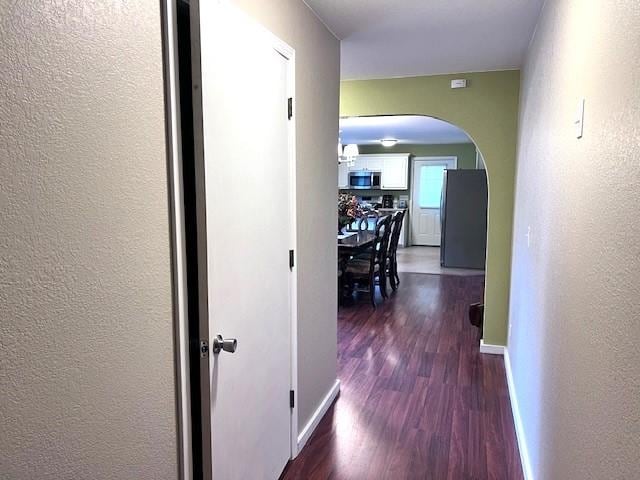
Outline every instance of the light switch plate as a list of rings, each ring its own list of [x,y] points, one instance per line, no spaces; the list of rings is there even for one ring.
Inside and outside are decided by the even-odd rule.
[[[574,122],[575,136],[579,139],[583,137],[584,125],[584,114],[585,100],[583,97],[579,102],[576,110],[576,114]]]

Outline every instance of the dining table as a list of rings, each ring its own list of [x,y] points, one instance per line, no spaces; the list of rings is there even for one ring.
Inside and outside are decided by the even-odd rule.
[[[337,236],[338,256],[339,269],[343,274],[346,269],[350,258],[365,251],[374,244],[375,238],[375,233],[371,231],[362,230],[360,231],[348,231]]]
[[[375,243],[375,233],[371,231],[362,230],[360,231],[348,231],[337,236],[338,256],[338,273],[339,301],[342,302],[348,295],[351,291],[346,291],[344,280],[346,271],[350,260],[355,256],[364,252]]]
[[[363,230],[359,231],[348,231],[337,236],[338,254],[341,255],[352,255],[357,254],[365,250],[374,243],[375,237],[375,233],[367,230]]]

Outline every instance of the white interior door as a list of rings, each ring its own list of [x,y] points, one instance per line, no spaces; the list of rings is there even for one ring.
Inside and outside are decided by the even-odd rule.
[[[237,339],[237,352],[212,354],[210,362],[211,388],[211,431],[213,479],[273,480],[279,477],[291,454],[291,410],[289,406],[289,392],[291,388],[291,289],[293,274],[289,267],[289,249],[293,248],[291,187],[292,181],[291,134],[287,103],[292,85],[292,59],[274,37],[226,2],[204,1],[200,3],[202,95],[206,196],[207,256],[210,348],[216,334]]]
[[[456,169],[457,157],[422,157],[415,159],[413,167],[412,195],[411,230],[411,241],[413,245],[440,246],[441,240],[440,207],[444,170],[449,169]]]

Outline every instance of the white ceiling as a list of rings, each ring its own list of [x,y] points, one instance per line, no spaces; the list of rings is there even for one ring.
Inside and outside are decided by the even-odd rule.
[[[521,66],[541,8],[543,0],[304,0],[341,41],[342,67],[342,79],[385,78],[389,77],[513,69]]]
[[[472,141],[463,130],[451,124],[431,117],[408,115],[400,115],[398,116],[352,117],[340,118],[340,137],[343,144],[352,144],[367,145],[380,144],[380,140],[386,138],[397,139],[399,144],[438,144],[471,143]]]

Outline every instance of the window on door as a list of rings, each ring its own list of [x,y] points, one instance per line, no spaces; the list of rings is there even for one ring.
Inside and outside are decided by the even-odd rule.
[[[439,208],[440,206],[444,172],[447,167],[448,166],[440,164],[442,165],[425,165],[421,166],[419,176],[419,197],[418,202],[420,208]]]

